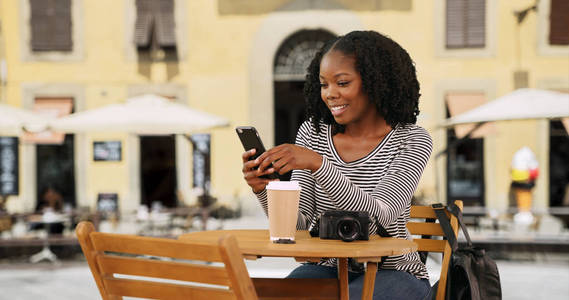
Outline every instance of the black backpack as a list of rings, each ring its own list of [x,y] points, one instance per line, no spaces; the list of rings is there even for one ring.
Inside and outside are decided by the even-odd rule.
[[[449,205],[446,209],[457,218],[466,239],[467,245],[458,247],[457,239],[451,227],[448,216],[444,213],[445,207],[440,204],[432,204],[433,207],[446,237],[452,249],[452,253],[449,265],[445,299],[450,300],[500,300],[502,295],[499,275],[496,263],[486,254],[484,249],[473,246],[469,235],[463,222],[461,210],[454,204]],[[435,299],[438,282],[433,287],[433,299]]]

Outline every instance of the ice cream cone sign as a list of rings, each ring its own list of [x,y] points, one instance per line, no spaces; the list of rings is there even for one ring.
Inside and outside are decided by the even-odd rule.
[[[538,163],[534,153],[527,147],[523,147],[514,154],[512,161],[511,168],[511,177],[512,181],[516,182],[525,183],[529,183],[534,182],[537,178],[539,174]]]
[[[537,179],[539,172],[537,159],[532,151],[527,147],[522,147],[513,156],[511,167],[511,174],[512,186],[516,199],[519,212],[530,215],[532,198],[531,190],[535,185],[535,180]]]

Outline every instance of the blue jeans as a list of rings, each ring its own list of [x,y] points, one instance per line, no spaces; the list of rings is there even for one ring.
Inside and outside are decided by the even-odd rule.
[[[396,299],[409,300],[422,300],[431,298],[431,287],[428,280],[424,279],[418,279],[413,275],[407,272],[394,270],[378,269],[375,281],[373,300],[383,299],[396,300]],[[304,264],[293,270],[286,278],[337,278],[337,267],[323,266],[312,264]],[[359,273],[349,272],[348,276],[350,300],[355,299],[361,299],[362,290],[364,281],[364,273]]]

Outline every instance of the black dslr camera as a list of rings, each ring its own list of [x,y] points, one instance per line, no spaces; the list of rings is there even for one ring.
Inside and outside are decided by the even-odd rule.
[[[323,212],[310,232],[311,236],[318,236],[322,239],[338,239],[346,242],[350,242],[356,240],[369,240],[369,230],[370,218],[368,212],[364,211],[329,210]]]

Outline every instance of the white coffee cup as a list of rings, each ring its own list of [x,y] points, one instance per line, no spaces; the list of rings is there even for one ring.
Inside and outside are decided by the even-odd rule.
[[[301,189],[297,181],[272,181],[267,184],[268,212],[270,239],[274,242],[282,242],[284,243],[294,241],[295,237],[298,214],[300,194]]]

